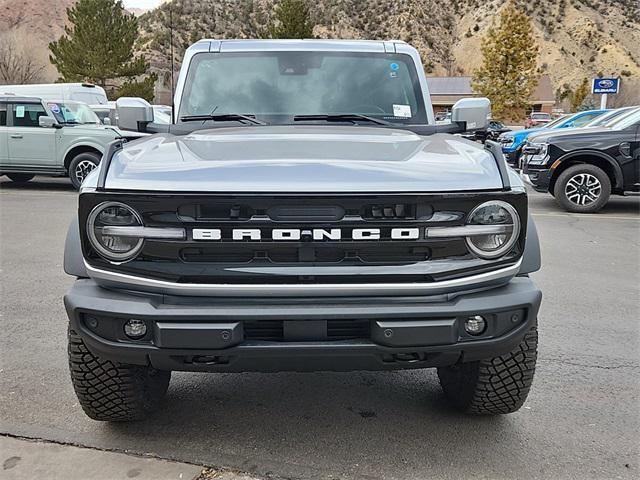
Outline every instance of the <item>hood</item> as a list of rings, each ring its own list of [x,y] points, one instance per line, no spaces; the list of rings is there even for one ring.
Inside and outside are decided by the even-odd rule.
[[[182,136],[159,134],[128,143],[112,159],[105,185],[109,189],[193,192],[439,192],[502,189],[501,178],[493,156],[479,145],[456,136],[441,134],[424,137],[402,130],[372,127],[319,125],[315,126],[255,126],[203,130]]]
[[[134,138],[146,136],[150,134],[122,130],[115,126],[100,124],[80,124],[76,125],[65,125],[65,128],[73,129],[73,132],[77,132],[81,130],[90,134],[96,135],[105,134],[116,137],[121,137]]]
[[[524,129],[503,133],[502,135],[507,138],[514,138],[521,139],[529,137],[530,135],[538,133],[542,131],[549,130],[544,128],[532,128],[530,129]]]
[[[582,135],[586,138],[591,138],[595,135],[613,132],[610,128],[596,127],[592,128],[579,128],[553,129],[542,132],[528,138],[529,143],[549,143],[550,141],[573,138],[577,138]]]
[[[95,134],[107,133],[115,135],[122,135],[123,132],[116,127],[100,124],[65,124],[64,127],[74,132],[77,132],[81,130]]]

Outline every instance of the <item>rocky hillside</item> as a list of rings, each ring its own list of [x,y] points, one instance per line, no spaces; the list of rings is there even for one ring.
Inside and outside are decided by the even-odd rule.
[[[77,1],[75,0],[0,0],[0,42],[6,41],[10,38],[12,42],[19,43],[18,47],[35,61],[45,67],[42,73],[41,81],[54,81],[57,77],[57,71],[49,62],[48,58],[49,54],[48,43],[62,35],[67,18],[66,9]]]
[[[470,74],[480,61],[479,42],[505,0],[354,0],[321,0],[309,3],[315,24],[314,34],[321,38],[350,38],[401,39],[410,42],[421,51],[427,72],[435,75]],[[600,75],[618,75],[634,79],[640,78],[640,2],[636,0],[516,0],[517,4],[529,14],[533,21],[541,50],[539,67],[551,75],[554,85],[577,84],[582,78]],[[275,0],[172,0],[140,17],[145,34],[140,45],[158,70],[165,70],[168,65],[169,10],[172,10],[176,56],[179,60],[184,48],[199,38],[248,38],[260,36],[265,24],[271,19]]]

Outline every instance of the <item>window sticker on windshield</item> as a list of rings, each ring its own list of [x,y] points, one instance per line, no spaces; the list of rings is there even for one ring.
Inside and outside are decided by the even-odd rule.
[[[411,106],[409,105],[397,104],[393,104],[393,113],[395,117],[406,118],[411,118],[412,114],[411,113]]]
[[[51,110],[54,114],[56,114],[60,113],[60,108],[58,104],[53,103],[49,103],[48,105]]]
[[[21,105],[17,105],[19,106],[16,106],[16,112],[15,110],[16,116],[16,118],[24,118],[25,114],[25,106]]]
[[[399,68],[399,64],[394,62],[390,64],[390,69],[393,71],[397,71]]]

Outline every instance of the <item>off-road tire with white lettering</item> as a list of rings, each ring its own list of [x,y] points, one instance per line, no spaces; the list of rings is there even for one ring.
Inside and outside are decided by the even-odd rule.
[[[474,362],[463,363],[453,366],[438,368],[438,375],[442,389],[449,400],[457,409],[466,413],[485,415],[507,414],[519,410],[526,400],[533,380],[537,356],[537,347],[538,341],[537,326],[533,326],[526,334],[518,346],[507,354]]]
[[[158,370],[150,366],[130,365],[101,359],[90,352],[78,334],[70,328],[68,332],[68,356],[72,382],[75,392],[84,411],[91,419],[102,421],[128,421],[141,420],[156,409],[166,392],[169,384],[171,372]]]

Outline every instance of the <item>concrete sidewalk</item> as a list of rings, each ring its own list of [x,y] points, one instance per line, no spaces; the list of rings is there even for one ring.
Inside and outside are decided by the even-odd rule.
[[[0,461],[2,465],[0,476],[3,480],[31,480],[36,479],[59,480],[118,480],[122,479],[149,480],[257,480],[259,479],[228,471],[216,470],[195,465],[169,461],[150,457],[141,457],[119,453],[39,441],[27,440],[4,436],[0,436]]]

